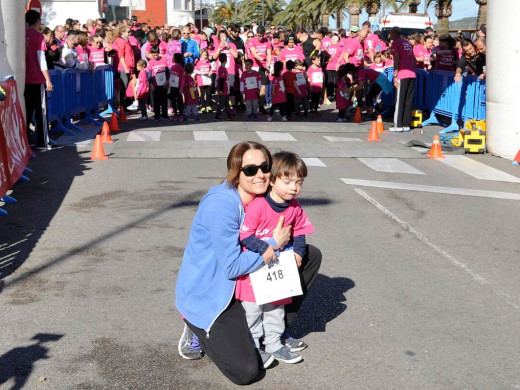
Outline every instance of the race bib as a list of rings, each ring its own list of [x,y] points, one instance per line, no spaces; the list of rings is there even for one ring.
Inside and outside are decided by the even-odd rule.
[[[301,86],[306,84],[306,82],[305,77],[303,73],[297,73],[296,76],[296,81],[298,86]]]
[[[155,76],[155,80],[158,86],[163,86],[166,82],[166,73],[162,72],[160,73],[156,73]]]
[[[280,81],[280,88],[281,92],[285,92],[285,88],[284,81]]]
[[[211,69],[212,71],[216,71],[217,67],[216,61],[211,61],[213,62],[210,62]]]
[[[246,88],[249,89],[254,89],[258,88],[258,85],[256,77],[247,77],[246,80]]]
[[[201,75],[202,85],[203,86],[207,86],[211,85],[211,78],[207,76],[203,75]]]
[[[302,295],[302,291],[300,278],[293,251],[285,251],[280,254],[278,259],[265,265],[256,271],[249,274],[257,305],[260,305],[299,295]]]
[[[316,84],[323,83],[323,73],[321,72],[316,72],[312,74],[312,82]]]
[[[170,87],[177,88],[179,88],[179,76],[174,74],[173,73],[170,77],[169,82]]]

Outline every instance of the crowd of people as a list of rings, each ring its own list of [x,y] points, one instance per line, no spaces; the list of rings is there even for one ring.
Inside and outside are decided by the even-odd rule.
[[[111,64],[116,72],[117,105],[140,111],[140,120],[149,120],[148,112],[153,112],[154,120],[188,121],[191,117],[198,122],[201,114],[214,112],[216,120],[232,120],[241,111],[245,111],[247,120],[260,120],[259,114],[266,114],[267,121],[273,121],[275,109],[280,112],[282,121],[290,121],[302,116],[321,116],[318,107],[335,103],[338,113],[336,122],[347,121],[353,108],[360,106],[369,120],[375,115],[377,98],[381,91],[390,92],[392,85],[388,82],[386,69],[392,68],[397,95],[393,131],[409,131],[414,82],[415,69],[456,71],[455,81],[460,81],[463,73],[485,77],[485,25],[481,26],[475,41],[460,36],[436,35],[431,27],[404,37],[396,27],[386,36],[380,31],[372,31],[370,22],[337,31],[322,28],[315,32],[303,29],[294,31],[271,25],[268,30],[263,26],[205,26],[200,30],[192,23],[182,26],[153,26],[139,22],[135,17],[109,23],[104,19],[88,20],[86,24],[70,19],[52,29],[40,25],[45,41],[46,69],[75,67],[89,69],[102,64]]]

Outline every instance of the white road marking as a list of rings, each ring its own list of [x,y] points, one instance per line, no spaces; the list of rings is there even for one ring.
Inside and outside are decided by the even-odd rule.
[[[342,178],[342,181],[347,184],[358,186],[392,189],[405,190],[423,192],[446,194],[490,198],[512,200],[520,200],[520,193],[501,192],[493,191],[458,188],[434,186],[421,185],[380,181],[360,180],[358,179]]]
[[[354,188],[356,192],[404,229],[404,230],[409,232],[422,242],[439,254],[450,261],[453,265],[469,274],[473,280],[478,282],[483,285],[488,285],[497,296],[505,300],[506,303],[517,310],[520,309],[520,305],[516,304],[513,298],[505,292],[494,286],[486,279],[474,271],[464,263],[432,242],[432,241],[412,226],[398,217],[376,200],[360,189]]]
[[[322,136],[326,139],[331,142],[364,142],[364,141],[358,138],[339,137],[331,136]]]
[[[302,158],[305,163],[307,166],[322,167],[327,167],[325,163],[318,158]]]
[[[196,141],[227,141],[229,140],[225,131],[193,131],[194,139]]]
[[[402,173],[411,174],[426,175],[423,172],[400,160],[396,158],[358,158],[358,160],[372,169],[379,172]]]
[[[160,141],[161,133],[161,131],[144,131],[134,130],[129,133],[127,140],[128,141],[132,142],[133,141]]]
[[[261,140],[266,142],[269,141],[297,141],[291,134],[287,133],[265,132],[260,131],[256,131],[256,132],[261,139]]]
[[[445,159],[438,159],[443,163],[449,166],[465,173],[480,180],[499,181],[515,183],[520,183],[520,178],[511,175],[474,160],[465,156],[447,155]]]

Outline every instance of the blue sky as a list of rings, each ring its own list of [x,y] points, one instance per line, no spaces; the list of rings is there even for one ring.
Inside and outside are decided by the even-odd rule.
[[[474,0],[453,0],[453,14],[450,20],[456,20],[461,19],[467,17],[476,17],[478,14],[478,6]],[[432,18],[434,22],[437,22],[437,18],[435,17],[435,13],[434,6],[432,5],[428,8],[428,12]],[[360,16],[361,23],[366,20],[367,20],[368,16],[364,11]],[[331,19],[330,22],[330,28],[336,28],[336,24],[335,20]],[[419,12],[423,12],[425,0],[422,3],[419,7]],[[349,27],[348,17],[344,22],[344,27]]]

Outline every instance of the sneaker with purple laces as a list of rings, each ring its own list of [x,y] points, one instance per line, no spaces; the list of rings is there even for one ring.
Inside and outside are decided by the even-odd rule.
[[[199,343],[198,337],[192,332],[187,325],[185,325],[183,333],[179,341],[178,346],[178,351],[180,356],[185,359],[190,360],[196,360],[200,359],[205,355]]]
[[[281,341],[283,345],[289,347],[291,352],[298,352],[303,350],[309,346],[303,341],[304,340],[293,338],[288,332],[284,332],[281,337]]]

